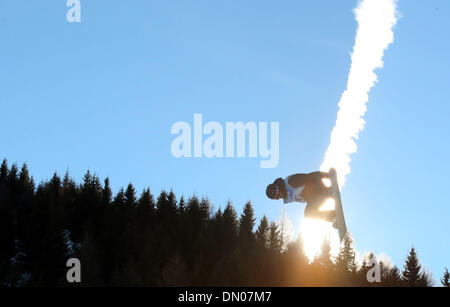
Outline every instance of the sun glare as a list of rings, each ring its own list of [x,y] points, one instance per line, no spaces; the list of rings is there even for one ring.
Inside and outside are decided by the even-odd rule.
[[[323,204],[320,208],[319,211],[328,211],[335,210],[335,200],[332,198],[328,198]]]
[[[328,178],[323,178],[322,181],[326,187],[331,187],[332,184],[330,179]]]
[[[304,218],[301,224],[301,234],[304,247],[304,251],[309,260],[313,261],[315,257],[320,254],[322,243],[323,245],[324,240],[329,240],[331,249],[331,254],[333,257],[337,255],[339,250],[340,241],[335,229],[332,227],[331,223],[319,220],[315,220]]]

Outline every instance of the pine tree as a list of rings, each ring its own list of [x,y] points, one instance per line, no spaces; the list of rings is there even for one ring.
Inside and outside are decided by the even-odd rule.
[[[210,219],[211,213],[211,206],[210,201],[206,198],[202,198],[199,204],[200,216],[201,221],[202,229],[205,229]]]
[[[105,208],[109,207],[111,203],[112,199],[112,190],[111,190],[109,178],[106,178],[104,181],[104,185],[102,191],[102,203]]]
[[[183,196],[182,195],[178,203],[178,214],[181,216],[183,216],[185,213],[186,208],[186,204]]]
[[[134,186],[130,183],[129,183],[125,192],[125,206],[129,208],[132,207],[134,207],[136,203],[136,192]]]
[[[256,232],[256,239],[260,247],[266,248],[269,246],[268,245],[269,223],[266,215],[265,214],[261,220]]]
[[[278,226],[275,222],[271,222],[269,228],[268,243],[268,247],[270,251],[277,254],[281,253],[282,247],[282,240],[280,231]]]
[[[169,194],[163,190],[158,197],[156,205],[158,218],[159,218],[162,225],[171,232],[173,232],[173,226],[176,225],[177,206],[176,198],[172,190]]]
[[[19,183],[21,187],[22,188],[21,193],[33,193],[35,188],[34,182],[33,178],[30,177],[28,168],[27,164],[23,164],[19,176]]]
[[[141,231],[143,236],[150,236],[150,231],[153,229],[155,220],[154,219],[155,209],[155,205],[154,200],[149,188],[143,190],[137,202],[136,215],[137,213],[137,226]],[[142,240],[148,242],[148,238]]]
[[[255,261],[255,258],[258,252],[255,248],[256,244],[255,237],[253,230],[255,224],[254,211],[252,205],[250,201],[245,204],[244,209],[240,217],[239,222],[239,248],[241,256],[240,257],[240,269],[243,275],[241,280],[245,285],[250,286],[256,278],[258,267]]]
[[[73,222],[76,231],[72,236],[76,238],[76,242],[80,243],[83,239],[85,232],[96,233],[101,231],[98,227],[98,220],[103,216],[102,211],[103,207],[101,202],[102,198],[102,186],[99,179],[95,174],[91,175],[90,171],[87,171],[83,178],[83,182],[79,188],[79,192],[76,203],[77,210],[75,215],[73,218]]]
[[[18,173],[19,173],[18,169],[17,164],[13,164],[10,169],[8,175],[8,179],[10,184],[12,188],[15,188],[15,186],[18,182],[18,177],[19,179]]]
[[[5,285],[10,286],[10,272],[11,266],[10,259],[16,254],[14,241],[15,237],[14,228],[14,209],[13,198],[15,197],[11,182],[11,172],[8,168],[6,160],[4,160],[0,170],[0,287]]]
[[[67,171],[63,179],[62,184],[62,191],[65,204],[65,205],[72,204],[74,201],[78,193],[76,184],[72,178],[70,176],[68,171]]]
[[[179,225],[177,203],[175,195],[172,190],[168,195],[167,192],[163,190],[158,197],[156,205],[157,208],[156,213],[156,219],[157,223],[155,233],[156,238],[160,237],[159,242],[161,247],[158,251],[157,261],[162,265],[176,250],[178,246],[179,231],[178,227]]]
[[[120,189],[117,193],[113,200],[113,206],[117,208],[124,206],[125,202],[125,197],[123,188],[120,188]]]
[[[433,283],[432,274],[423,270],[420,275],[420,277],[417,285],[420,287],[433,287]]]
[[[300,234],[297,239],[289,243],[285,251],[282,255],[282,268],[284,273],[283,278],[286,282],[285,286],[299,286],[306,285],[307,272],[306,272],[309,266],[309,261],[304,252],[304,247],[302,237]]]
[[[357,271],[356,257],[355,252],[353,246],[353,240],[350,234],[348,232],[344,238],[344,239],[338,255],[336,259],[336,267],[338,280],[339,280],[345,285],[351,284],[355,279]]]
[[[449,272],[447,268],[445,268],[445,271],[443,276],[441,280],[441,284],[445,287],[450,287],[450,276]]]
[[[234,237],[237,237],[239,228],[238,225],[237,213],[231,203],[232,202],[228,202],[223,214],[223,219],[224,227],[228,233]]]
[[[255,223],[254,211],[251,202],[247,202],[245,205],[244,209],[239,221],[239,234],[240,242],[244,245],[243,248],[248,248],[248,249],[252,248],[252,246],[254,239],[254,235],[253,230]]]
[[[222,233],[223,213],[220,207],[215,213],[211,221],[211,230],[212,236],[217,243],[217,239],[220,238],[220,237]]]
[[[0,170],[0,179],[4,179],[6,178],[9,171],[7,161],[8,160],[4,159],[1,165]]]
[[[218,239],[223,242],[223,250],[230,252],[235,248],[237,242],[238,234],[239,229],[238,224],[237,214],[230,201],[229,201],[223,213],[222,220],[222,238]]]
[[[123,222],[126,223],[126,230],[130,232],[130,236],[132,237],[134,232],[136,232],[137,222],[136,210],[137,200],[136,195],[136,191],[134,187],[131,183],[129,183],[126,190],[124,195],[125,197],[124,216],[126,220]],[[132,241],[132,238],[128,239]],[[128,228],[133,228],[131,229]]]
[[[284,264],[282,254],[282,241],[281,232],[278,225],[274,222],[271,222],[269,226],[268,237],[268,252],[264,260],[265,263],[263,263],[267,276],[266,282],[268,286],[272,286],[279,285],[283,282],[284,278],[284,273],[282,269]]]
[[[72,217],[77,216],[78,209],[76,205],[77,205],[78,189],[73,179],[69,176],[69,172],[67,170],[63,179],[62,184],[61,201],[64,212],[65,227],[69,232],[69,238],[72,242],[75,241],[81,241],[81,234],[75,232],[79,228],[78,221]],[[80,235],[78,239],[76,235]]]
[[[186,209],[185,224],[184,226],[186,231],[184,239],[190,241],[195,240],[198,236],[204,225],[204,221],[199,199],[195,195],[189,199]]]
[[[153,211],[155,208],[153,197],[149,188],[145,189],[144,189],[138,201],[138,206],[141,208],[145,208],[146,210]]]
[[[50,181],[41,184],[36,191],[36,201],[30,216],[24,242],[24,249],[28,266],[28,270],[31,276],[30,285],[35,285],[39,286],[44,285],[60,285],[65,281],[66,261],[70,255],[69,251],[62,210],[61,197],[62,193],[61,178],[55,173]]]
[[[299,262],[302,266],[308,264],[309,260],[304,251],[304,246],[303,239],[301,234],[299,234],[296,241],[291,242],[288,246],[288,253],[289,251],[289,247],[291,247],[291,251],[294,251],[295,255],[295,257]],[[331,252],[331,248],[330,251],[326,251],[322,250],[322,255],[328,254],[330,256],[329,260],[331,261]],[[327,247],[323,249],[327,250],[329,248]],[[333,263],[331,262],[331,266]]]
[[[402,285],[401,271],[395,266],[389,270],[388,275],[385,282],[386,282],[386,285],[392,287],[397,287]]]
[[[330,243],[328,239],[324,239],[322,244],[321,249],[320,255],[316,258],[317,263],[319,263],[323,268],[327,270],[331,270],[333,266],[333,263],[331,259],[332,257],[331,252],[331,248]]]
[[[168,208],[170,208],[170,211],[172,215],[176,216],[177,214],[177,202],[175,193],[174,193],[172,189],[167,196],[167,200]]]
[[[406,260],[402,274],[402,279],[405,283],[406,286],[414,287],[419,285],[419,281],[421,277],[421,266],[419,263],[419,259],[418,259],[416,251],[414,247],[412,247]]]
[[[16,217],[15,242],[15,256],[11,259],[12,271],[12,278],[16,280],[13,282],[20,286],[26,286],[26,281],[23,277],[23,273],[26,269],[28,265],[25,253],[26,230],[29,222],[28,218],[33,206],[35,185],[32,177],[30,177],[27,165],[23,163],[19,176],[19,188],[17,192],[16,201],[17,208]]]

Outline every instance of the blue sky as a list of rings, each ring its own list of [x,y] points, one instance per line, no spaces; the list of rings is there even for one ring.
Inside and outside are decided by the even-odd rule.
[[[0,157],[20,164],[27,161],[36,180],[48,179],[55,170],[62,175],[67,169],[78,182],[88,168],[103,178],[110,177],[115,191],[132,181],[139,190],[149,186],[156,195],[162,189],[173,189],[177,195],[206,195],[217,209],[231,199],[239,212],[247,200],[252,200],[258,218],[265,214],[276,221],[282,213],[282,204],[265,199],[265,186],[274,179],[298,172],[314,171],[320,167],[336,119],[337,103],[346,85],[356,27],[352,11],[357,1],[236,1],[144,1],[122,2],[82,0],[81,23],[67,23],[65,1],[0,0],[0,119]],[[395,28],[395,41],[384,55],[385,67],[377,72],[380,80],[370,93],[365,129],[360,135],[358,152],[352,156],[352,170],[342,194],[348,227],[353,234],[358,249],[388,254],[397,265],[402,265],[409,248],[414,244],[425,267],[432,270],[436,280],[441,276],[445,266],[450,266],[449,221],[450,213],[449,162],[450,68],[450,3],[445,0],[399,1],[398,6],[401,16]],[[204,121],[280,122],[280,162],[276,169],[260,169],[259,159],[175,159],[169,150],[174,137],[170,132],[172,124],[178,121],[193,122],[193,113],[202,113]],[[304,205],[290,205],[287,212],[298,230]]]

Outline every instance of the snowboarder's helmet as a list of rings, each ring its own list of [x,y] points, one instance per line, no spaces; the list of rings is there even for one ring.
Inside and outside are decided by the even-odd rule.
[[[275,195],[277,188],[276,190],[276,185],[274,184],[269,184],[266,189],[266,194],[268,198],[273,199],[274,199]]]

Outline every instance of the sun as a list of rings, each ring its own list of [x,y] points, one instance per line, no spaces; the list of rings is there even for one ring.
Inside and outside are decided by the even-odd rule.
[[[333,228],[331,223],[319,220],[315,220],[306,218],[301,222],[300,231],[302,238],[304,249],[305,254],[311,262],[313,259],[320,254],[322,243],[323,245],[324,240],[329,240],[331,249],[331,254],[334,258],[338,254],[339,250],[340,242],[338,235],[335,229]],[[335,205],[333,199],[329,198],[325,202],[320,209],[322,211],[333,210]]]

